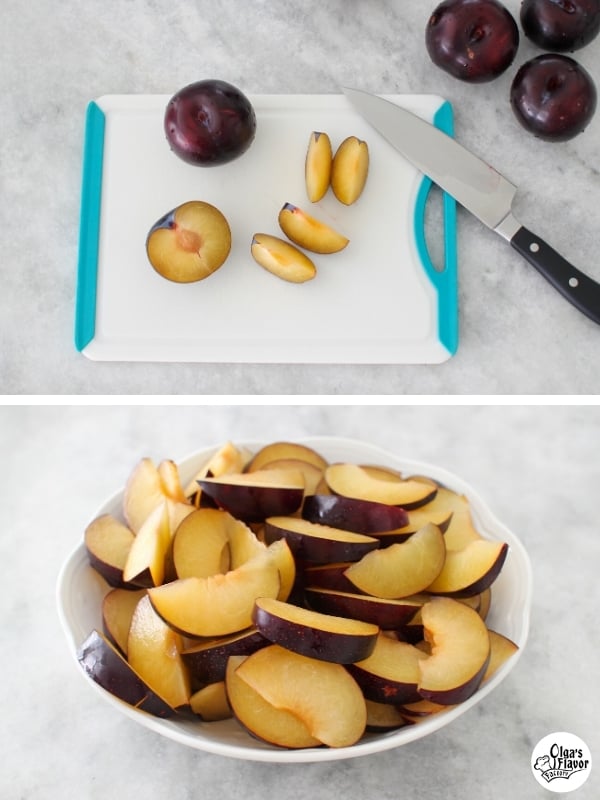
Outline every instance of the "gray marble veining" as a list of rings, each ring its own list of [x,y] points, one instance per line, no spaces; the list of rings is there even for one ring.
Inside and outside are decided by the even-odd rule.
[[[458,216],[460,275],[460,346],[457,356],[441,366],[340,366],[137,364],[89,362],[75,351],[72,339],[84,112],[88,100],[106,93],[169,93],[194,79],[209,76],[226,78],[252,93],[315,93],[339,91],[340,85],[352,85],[376,92],[440,93],[454,103],[456,136],[520,185],[514,209],[520,219],[598,280],[600,123],[597,117],[583,135],[564,145],[541,143],[520,129],[510,111],[507,94],[517,66],[538,52],[524,37],[514,67],[491,84],[467,86],[434,68],[425,51],[422,32],[434,3],[414,0],[309,0],[299,3],[188,0],[167,7],[151,0],[86,4],[65,0],[58,6],[45,0],[32,4],[3,0],[3,22],[0,38],[3,90],[0,94],[2,201],[0,212],[3,287],[0,296],[0,389],[9,394],[185,393],[190,394],[497,394],[597,394],[600,331],[554,292],[539,275],[498,238],[461,210]],[[600,45],[596,41],[576,56],[600,81]],[[519,0],[506,0],[506,6],[517,15]]]
[[[530,758],[534,744],[552,731],[567,730],[583,738],[597,761],[600,745],[597,721],[600,693],[597,678],[600,656],[597,628],[597,570],[600,557],[597,517],[599,409],[595,407],[260,406],[176,407],[0,407],[0,450],[7,455],[0,467],[2,492],[0,558],[3,568],[3,623],[1,629],[0,703],[2,708],[0,794],[3,799],[142,797],[152,800],[242,796],[250,800],[267,797],[369,800],[460,798],[466,800],[531,799],[545,796],[531,775]],[[443,466],[471,483],[498,518],[520,537],[530,556],[535,577],[530,637],[520,662],[496,691],[450,726],[402,748],[359,759],[310,765],[270,765],[226,759],[192,750],[158,736],[118,714],[86,685],[71,657],[57,619],[54,595],[59,566],[82,538],[84,528],[107,497],[121,487],[135,461],[142,456],[182,458],[195,450],[226,441],[296,439],[312,435],[344,436],[371,442],[406,457]],[[600,773],[595,766],[588,782],[572,796],[585,800],[599,797]]]

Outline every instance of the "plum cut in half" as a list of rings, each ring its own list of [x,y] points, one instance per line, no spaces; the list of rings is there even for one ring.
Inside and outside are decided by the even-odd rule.
[[[364,659],[371,653],[375,645],[379,632],[378,626],[357,620],[325,614],[269,598],[258,598],[253,613],[253,622],[260,633],[272,642],[300,654],[320,660],[343,664],[347,664]]]
[[[314,562],[358,561],[363,555],[380,546],[378,541],[372,537],[306,521],[296,517],[275,516],[267,518],[265,526],[265,542],[271,543],[281,538],[285,539],[296,558]]]
[[[247,151],[254,140],[256,132],[256,115],[250,100],[237,87],[223,80],[205,79],[190,84],[177,91],[168,102],[164,117],[164,128],[168,143],[175,154],[188,164],[205,167],[225,164],[237,158]]]
[[[231,231],[228,221],[220,210],[213,205],[204,201],[194,200],[185,203],[168,212],[152,225],[146,239],[146,252],[151,265],[160,276],[176,283],[190,283],[203,280],[218,270],[228,258],[231,248]]]
[[[314,523],[318,523],[345,530],[370,535],[406,526],[409,521],[409,514],[402,508],[382,503],[335,495],[321,495],[317,494],[305,497],[302,509],[303,518]]]

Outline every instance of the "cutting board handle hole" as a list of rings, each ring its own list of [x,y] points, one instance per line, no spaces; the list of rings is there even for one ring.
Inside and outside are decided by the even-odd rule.
[[[437,185],[432,184],[429,190],[425,205],[424,222],[424,237],[426,246],[431,264],[436,271],[442,273],[445,268],[445,261],[444,238],[439,232],[444,230],[444,220],[443,193]]]

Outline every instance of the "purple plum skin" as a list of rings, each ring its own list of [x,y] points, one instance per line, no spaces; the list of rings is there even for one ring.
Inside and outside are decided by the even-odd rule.
[[[574,52],[589,44],[600,33],[600,0],[523,0],[520,11],[520,21],[525,35],[540,48],[556,52]]]
[[[164,118],[164,128],[167,140],[173,152],[187,163],[197,166],[216,166],[230,162],[246,152],[254,140],[256,132],[256,116],[252,105],[248,99],[238,88],[222,80],[207,79],[190,84],[178,91],[168,102]]]
[[[505,71],[512,63],[517,53],[520,38],[517,23],[505,6],[497,0],[445,0],[435,8],[429,19],[426,30],[426,46],[432,62],[456,78],[471,83],[480,83],[493,80]]]
[[[303,518],[309,521],[349,531],[368,535],[391,530],[409,525],[409,518],[407,512],[401,508],[371,501],[362,500],[335,495],[310,495],[305,498],[302,511]]]
[[[543,54],[523,64],[517,73],[512,83],[510,97],[511,105],[518,120],[524,128],[539,138],[548,141],[558,142],[570,140],[583,131],[594,115],[597,104],[597,91],[593,80],[587,71],[573,59],[561,54]]]

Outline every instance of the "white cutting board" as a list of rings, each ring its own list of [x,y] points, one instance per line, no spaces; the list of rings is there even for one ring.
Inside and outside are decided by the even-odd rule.
[[[425,203],[430,184],[352,109],[344,95],[249,95],[257,116],[256,139],[244,156],[220,167],[200,168],[183,163],[169,149],[162,127],[168,95],[106,95],[90,103],[87,114],[83,177],[75,340],[78,351],[94,360],[266,363],[441,363],[455,353],[458,342],[458,321],[455,207],[451,198],[444,197],[443,229],[439,230],[446,261],[435,269],[427,254],[424,232]],[[217,273],[196,284],[174,284],[160,277],[146,260],[145,243],[149,227],[169,210],[187,200],[205,200],[219,207],[230,223],[233,242],[229,258]],[[351,241],[340,254],[312,256],[317,268],[316,279],[301,285],[286,283],[257,266],[249,252],[253,234],[259,232],[281,235],[276,218],[284,202],[293,203],[343,232]],[[351,134],[367,141],[370,151],[370,170],[366,188],[355,206],[347,207],[338,202],[330,190],[320,203],[310,204],[304,186],[304,161],[311,131],[327,131],[334,147]],[[452,133],[452,113],[447,101],[432,95],[395,95],[388,98]]]

